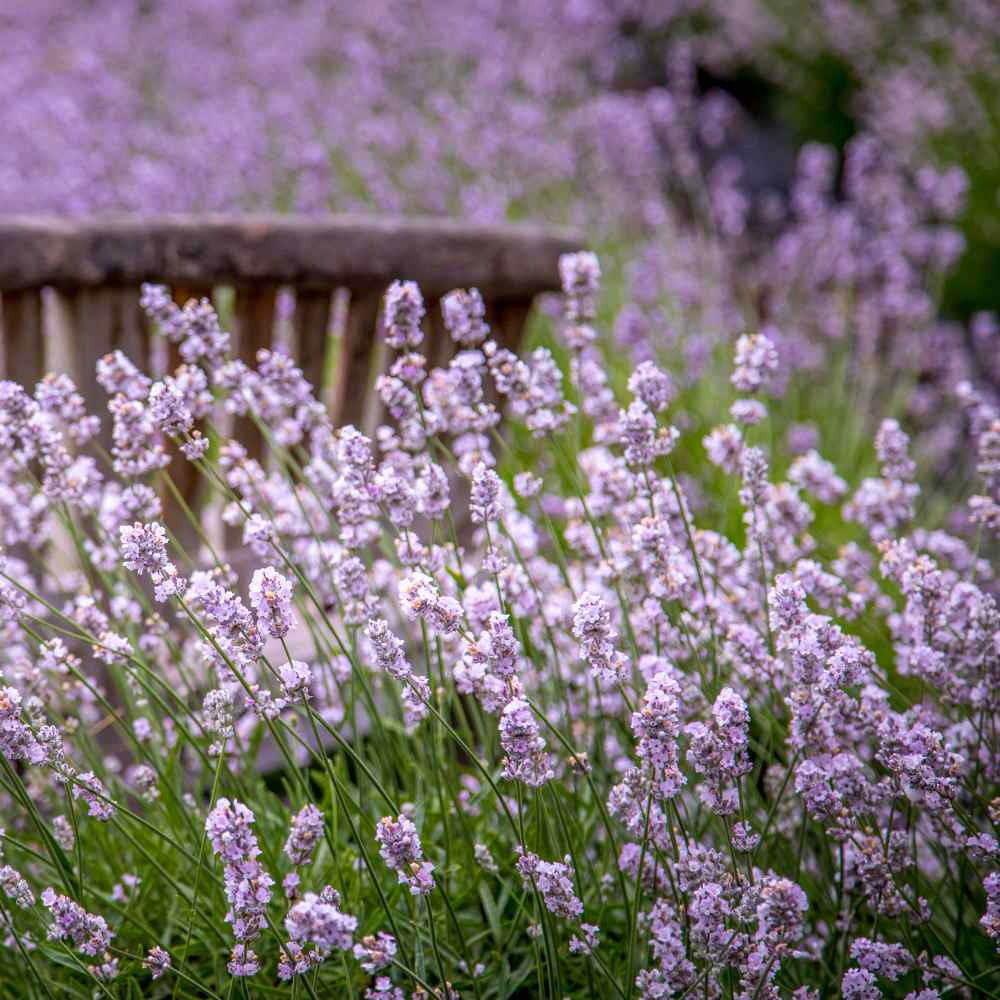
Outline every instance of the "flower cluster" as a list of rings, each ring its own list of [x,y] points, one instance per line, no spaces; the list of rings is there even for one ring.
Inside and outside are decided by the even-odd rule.
[[[416,828],[410,819],[401,814],[396,819],[385,817],[379,821],[376,827],[376,839],[379,845],[381,857],[388,867],[396,872],[400,884],[406,884],[413,895],[426,895],[434,889],[433,864],[425,860]]]
[[[205,830],[213,851],[223,861],[225,894],[230,907],[225,919],[232,925],[237,944],[233,951],[229,966],[230,973],[235,976],[253,976],[260,968],[256,955],[246,944],[259,936],[266,922],[266,909],[271,897],[272,879],[257,859],[260,853],[257,837],[252,830],[254,815],[242,802],[220,798],[206,819]]]

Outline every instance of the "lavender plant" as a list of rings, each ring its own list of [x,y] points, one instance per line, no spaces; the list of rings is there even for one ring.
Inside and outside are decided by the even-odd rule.
[[[797,382],[765,329],[740,335],[712,408],[685,364],[629,363],[601,325],[599,260],[585,252],[561,260],[564,296],[556,333],[518,355],[494,341],[476,290],[455,291],[442,305],[458,353],[437,369],[420,352],[425,309],[418,287],[398,281],[386,293],[384,332],[391,360],[376,386],[391,419],[372,436],[333,426],[301,373],[281,352],[260,351],[255,368],[236,360],[208,302],[175,308],[164,289],[145,288],[142,303],[185,362],[157,379],[117,352],[96,362],[108,413],[91,416],[68,378],[50,374],[35,388],[0,382],[0,620],[0,802],[3,808],[0,981],[12,996],[193,996],[526,997],[942,998],[1000,995],[1000,620],[990,559],[1000,519],[1000,414],[968,383],[957,389],[978,448],[976,495],[952,509],[955,532],[921,519],[922,480],[902,424],[886,418],[866,443],[871,475],[833,465],[815,435],[778,418]],[[196,521],[199,551],[183,551],[163,518],[174,452],[197,469],[229,528],[242,529],[248,563],[233,569]],[[271,447],[266,465],[218,429],[217,414],[255,423]],[[98,419],[111,422],[110,451],[97,445]]]

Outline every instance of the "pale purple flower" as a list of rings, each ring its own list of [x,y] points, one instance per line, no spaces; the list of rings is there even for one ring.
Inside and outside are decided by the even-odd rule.
[[[159,946],[153,946],[149,950],[142,964],[151,974],[152,979],[156,980],[162,977],[171,967],[171,963],[169,954],[166,950]]]
[[[908,455],[909,437],[904,433],[897,420],[887,419],[881,423],[875,439],[875,445],[880,464],[881,474],[887,479],[911,480],[917,467]]]
[[[102,783],[93,772],[88,771],[77,776],[72,787],[72,794],[74,799],[82,799],[87,805],[89,815],[103,822],[108,822],[114,814],[115,804],[110,800]]]
[[[596,254],[588,251],[579,251],[574,253],[563,254],[559,259],[559,270],[564,298],[567,321],[574,323],[590,323],[596,315],[596,299],[600,290],[601,268]]]
[[[292,660],[278,667],[282,696],[289,701],[307,701],[311,696],[311,688],[313,681],[313,673],[308,664],[299,660]]]
[[[141,575],[162,572],[169,563],[167,556],[167,534],[165,528],[159,523],[144,523],[136,522],[130,525],[124,523],[120,528],[120,545],[125,567]]]
[[[401,580],[398,586],[400,602],[404,612],[410,620],[423,619],[434,632],[446,635],[458,630],[462,621],[463,611],[461,605],[452,597],[442,595],[435,580],[421,571],[417,570]]]
[[[422,849],[416,827],[406,816],[401,814],[395,819],[388,817],[381,819],[376,826],[376,838],[380,846],[380,855],[388,867],[397,873],[399,883],[408,886],[412,895],[423,895],[431,892],[435,885],[432,873],[435,866],[424,859]]]
[[[363,970],[370,974],[388,966],[396,955],[397,947],[395,938],[391,935],[380,931],[377,935],[369,935],[359,940],[353,947],[353,955],[360,963]]]
[[[385,295],[383,310],[384,338],[390,347],[397,349],[413,348],[419,346],[423,339],[421,324],[425,313],[424,302],[416,282],[396,280],[390,285]]]
[[[752,399],[739,399],[733,403],[730,409],[730,415],[737,423],[746,426],[754,426],[762,422],[767,417],[767,408],[760,400]]]
[[[529,704],[521,698],[513,698],[504,706],[499,725],[500,740],[505,754],[503,762],[503,775],[507,780],[520,781],[531,787],[539,787],[555,777],[551,759],[545,751],[545,742],[540,733],[537,721]]]
[[[676,393],[672,378],[650,361],[646,361],[636,366],[629,378],[628,390],[653,413],[659,413],[666,409]]]
[[[391,630],[387,622],[381,619],[368,620],[365,630],[365,635],[370,642],[375,653],[377,667],[399,680],[411,674],[412,669],[405,655],[405,644]]]
[[[297,867],[309,862],[313,851],[323,832],[323,814],[315,805],[308,803],[291,819],[289,835],[284,846],[284,852]]]
[[[251,828],[255,820],[253,813],[243,803],[220,797],[206,819],[205,829],[214,852],[221,857],[224,863],[237,863],[256,858],[260,852],[257,839]]]
[[[309,892],[291,907],[285,919],[285,927],[291,940],[301,946],[311,943],[319,955],[324,956],[335,950],[350,950],[353,943],[353,933],[357,926],[357,918],[342,913],[334,903],[325,901],[315,893]]]
[[[667,799],[677,794],[686,780],[679,768],[678,739],[680,732],[680,689],[675,679],[667,671],[660,671],[651,679],[637,711],[632,714],[631,725],[637,740],[636,754],[650,771],[659,796]]]
[[[502,505],[500,501],[501,482],[495,472],[480,461],[473,471],[469,506],[471,519],[475,524],[496,522],[502,514]]]
[[[113,935],[103,917],[90,914],[68,897],[59,894],[50,886],[41,893],[41,901],[52,916],[52,922],[48,929],[47,935],[50,940],[65,940],[71,942],[78,951],[89,956],[94,956],[104,953],[108,948]]]
[[[293,583],[271,567],[255,570],[249,588],[249,598],[250,606],[256,614],[258,627],[273,637],[280,638],[288,634],[295,622],[292,610]]]
[[[233,976],[238,978],[255,976],[260,970],[260,964],[256,953],[245,944],[239,942],[233,949],[227,967],[228,972]]]
[[[573,882],[574,873],[570,857],[564,858],[563,862],[551,862],[543,860],[533,853],[524,851],[519,845],[516,867],[526,887],[533,885],[541,895],[546,908],[556,916],[571,920],[577,920],[584,913],[583,905],[574,891]]]
[[[7,897],[22,909],[27,909],[35,905],[35,896],[26,880],[11,865],[2,865],[0,869],[0,887]]]
[[[744,335],[737,340],[735,356],[735,369],[731,379],[732,384],[741,392],[749,394],[757,392],[767,387],[772,377],[779,369],[779,358],[773,343],[764,333]]]
[[[475,287],[467,290],[457,289],[446,294],[441,300],[441,310],[444,324],[453,340],[465,346],[473,346],[482,342],[489,334],[489,327],[485,320],[485,306],[480,292]]]
[[[615,646],[616,635],[611,626],[611,618],[604,601],[600,596],[592,593],[586,593],[574,604],[573,635],[580,642],[582,655],[588,661],[595,676],[604,683],[616,683],[622,679],[629,661]]]
[[[599,928],[593,924],[580,923],[580,935],[573,935],[569,942],[569,949],[572,954],[591,955],[598,945],[599,941]]]
[[[699,786],[699,793],[709,808],[721,814],[731,814],[737,807],[737,789],[740,778],[751,770],[748,750],[750,718],[746,703],[735,691],[726,686],[718,695],[712,709],[712,719],[709,726],[697,721],[689,725],[684,729],[690,740],[687,756],[688,762],[705,779]]]

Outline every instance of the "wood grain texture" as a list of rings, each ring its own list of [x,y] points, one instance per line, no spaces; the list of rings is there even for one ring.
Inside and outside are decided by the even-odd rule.
[[[276,286],[264,284],[250,288],[237,288],[234,315],[236,331],[236,344],[238,357],[250,368],[256,368],[258,351],[272,347],[275,322],[275,305],[278,290]],[[261,430],[250,418],[237,418],[235,437],[246,448],[249,457],[262,461],[264,456],[264,440]]]
[[[338,426],[349,424],[361,428],[365,413],[366,397],[369,392],[373,375],[372,369],[378,341],[376,326],[382,297],[375,289],[352,296],[348,306],[346,321],[338,353],[331,413],[334,424]]]
[[[330,291],[304,289],[297,292],[293,320],[295,357],[305,377],[314,388],[317,398],[323,399],[324,393],[325,364],[330,333],[333,296]]]
[[[45,372],[45,342],[43,334],[41,289],[31,289],[23,291],[5,292],[0,303],[0,328],[3,338],[3,377],[18,382],[30,393]]]

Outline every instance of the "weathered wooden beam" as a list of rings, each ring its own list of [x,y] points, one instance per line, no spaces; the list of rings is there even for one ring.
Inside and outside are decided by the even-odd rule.
[[[344,332],[338,351],[332,406],[332,418],[335,425],[351,424],[360,428],[365,408],[365,401],[371,385],[373,357],[377,339],[376,324],[382,297],[375,290],[359,295],[353,295],[349,303]]]
[[[317,398],[324,398],[325,370],[334,294],[329,291],[304,289],[296,293],[293,321],[294,337],[294,354],[305,377],[314,388]]]
[[[41,288],[10,292],[4,292],[0,304],[0,331],[2,335],[2,377],[20,383],[30,394],[45,372],[45,342],[43,334]]]
[[[239,358],[251,369],[258,365],[258,351],[272,348],[275,320],[277,286],[263,284],[250,289],[237,288],[235,307],[236,345]],[[265,451],[263,435],[259,427],[250,417],[237,419],[236,438],[247,450],[248,457],[263,461]]]
[[[454,287],[476,286],[492,301],[521,300],[558,287],[557,260],[561,253],[581,247],[583,236],[571,230],[531,225],[472,225],[456,220],[417,218],[386,220],[360,216],[224,215],[211,214],[71,220],[30,216],[0,218],[0,289],[136,285],[144,281],[199,285],[272,283],[305,288],[384,287],[396,277],[417,280],[427,298],[436,298]]]

